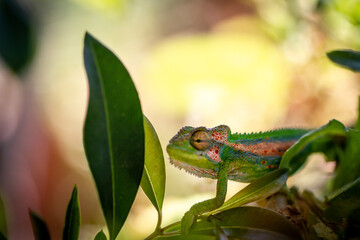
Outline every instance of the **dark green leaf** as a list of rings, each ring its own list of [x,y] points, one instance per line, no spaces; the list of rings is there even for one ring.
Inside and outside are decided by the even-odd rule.
[[[99,233],[98,232],[94,239],[95,240],[107,240],[107,239],[102,229]]]
[[[29,63],[32,58],[35,49],[35,45],[34,34],[31,24],[32,20],[26,9],[21,6],[19,0],[0,0],[0,56],[9,67],[14,71],[18,73],[20,71]]]
[[[5,236],[7,233],[7,228],[6,217],[5,206],[3,201],[1,197],[1,194],[0,197],[0,233],[4,234]]]
[[[0,240],[8,240],[6,238],[0,230]]]
[[[159,213],[161,213],[162,206],[164,197],[165,185],[165,170],[163,152],[157,134],[150,121],[144,116],[145,142],[145,164],[142,178],[141,182],[141,186],[143,190]]]
[[[288,169],[278,169],[274,171],[267,174],[262,177],[257,179],[241,190],[236,194],[228,200],[219,208],[209,213],[210,214],[217,212],[226,210],[237,207],[252,202],[263,199],[272,195],[279,191],[284,184],[285,184],[288,177]]]
[[[347,135],[347,130],[343,124],[336,120],[331,120],[329,123],[319,128],[313,130],[309,132],[303,136],[290,148],[285,152],[283,156],[280,164],[280,168],[285,168],[289,169],[289,174],[291,175],[295,173],[304,163],[306,159],[311,153],[318,152],[322,152],[329,157],[330,160],[337,160],[333,159],[337,149]]]
[[[329,198],[327,210],[325,208],[324,215],[327,220],[339,222],[342,221],[342,218],[348,218],[354,211],[359,211],[360,207],[360,177],[355,181],[348,184],[337,190],[335,194]]]
[[[73,190],[72,195],[67,207],[66,215],[65,224],[63,232],[63,239],[70,240],[74,240],[78,239],[80,228],[80,210],[78,197],[78,193],[77,186],[75,186]]]
[[[301,235],[292,223],[283,216],[267,209],[256,207],[238,207],[240,208],[235,208],[221,212],[212,216],[207,220],[201,220],[193,225],[190,232],[190,235],[195,234],[199,235],[216,236],[216,232],[213,232],[216,228],[214,224],[216,223],[230,239],[301,239]]]
[[[87,114],[84,129],[84,146],[89,165],[95,181],[101,204],[109,231],[111,240],[116,238],[127,217],[139,186],[144,166],[144,137],[143,116],[137,92],[130,76],[125,67],[117,57],[89,34],[86,32],[84,44],[84,60],[90,88],[90,95]]]
[[[195,234],[186,236],[186,237],[182,235],[178,234],[177,235],[165,236],[161,236],[156,239],[176,240],[217,240],[216,236],[199,235]]]
[[[35,211],[29,210],[29,213],[31,221],[34,234],[35,240],[47,240],[51,239],[50,236],[47,226],[43,219],[34,212]]]
[[[329,52],[328,51],[327,55],[331,61],[340,65],[353,71],[360,71],[360,52],[355,51],[351,50],[337,50]]]

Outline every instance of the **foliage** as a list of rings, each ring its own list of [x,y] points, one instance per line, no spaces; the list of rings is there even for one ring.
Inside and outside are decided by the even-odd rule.
[[[270,239],[283,238],[294,239],[327,236],[320,231],[318,226],[341,238],[352,236],[358,229],[359,218],[355,213],[360,211],[359,185],[360,167],[360,162],[357,156],[360,133],[357,129],[347,128],[337,120],[331,120],[328,124],[313,130],[304,136],[285,153],[279,169],[255,181],[236,194],[217,210],[199,217],[198,221],[191,228],[189,239],[209,239],[228,238],[260,239],[266,236]],[[111,124],[115,121],[120,128],[124,124],[128,127],[123,127],[121,133],[125,135],[126,131],[130,132],[139,149],[145,146],[145,162],[141,185],[144,191],[158,212],[159,220],[155,230],[148,238],[184,239],[180,232],[180,223],[177,222],[166,227],[161,227],[161,213],[165,184],[165,176],[162,151],[156,133],[149,120],[144,117],[144,128],[138,124],[138,131],[128,126],[133,123],[126,110],[131,109],[139,109],[136,115],[141,113],[137,94],[128,100],[127,95],[120,89],[126,87],[127,92],[136,92],[129,75],[118,59],[109,51],[87,33],[85,40],[85,63],[90,85],[90,100],[88,113],[84,131],[84,140],[90,167],[95,179],[110,233],[110,239],[114,239],[126,218],[130,206],[133,200],[133,195],[124,193],[128,205],[119,204],[119,199],[113,199],[113,205],[104,205],[101,193],[113,194],[114,188],[121,192],[122,187],[109,179],[109,184],[100,183],[96,176],[104,177],[106,170],[109,175],[121,170],[124,175],[128,176],[127,183],[135,180],[130,176],[134,170],[126,168],[127,155],[134,162],[133,151],[126,141],[118,140],[118,148],[123,145],[121,157],[110,159],[116,149],[112,149],[111,143],[117,134]],[[282,215],[260,207],[242,207],[242,205],[279,194],[277,193],[286,182],[288,175],[294,174],[305,162],[308,156],[315,152],[322,152],[327,157],[327,161],[336,161],[338,165],[325,201],[316,200],[311,193],[306,192],[302,195],[295,190],[285,193],[286,198],[290,203],[288,207],[300,206],[300,202],[304,202],[312,207],[313,214],[308,215],[317,219],[313,225],[307,226],[307,230],[294,226],[286,217],[294,221],[291,216]],[[122,211],[127,213],[120,216],[106,214],[113,211],[105,208],[121,205]],[[354,65],[346,56],[336,60],[345,66]],[[136,181],[125,188],[129,192],[136,192],[139,185]],[[96,142],[99,153],[95,151],[95,143],[91,143],[91,139],[102,135],[103,141]],[[137,173],[141,173],[143,165],[140,159],[137,163]],[[117,78],[109,74],[115,72],[121,77]],[[113,92],[122,97],[117,99],[112,96]],[[119,101],[123,104],[123,109],[117,106]],[[90,127],[86,125],[92,121],[96,122]],[[112,221],[116,217],[120,217],[119,221]],[[104,235],[99,232],[96,239]],[[347,174],[349,169],[353,170],[352,174]],[[122,166],[123,170],[115,169]],[[92,64],[87,63],[91,58]],[[110,110],[117,110],[112,114]],[[116,86],[121,87],[115,91]],[[310,223],[310,219],[304,219]],[[98,156],[96,160],[93,155]],[[95,115],[92,111],[97,111]]]
[[[253,239],[265,239],[337,238],[344,239],[359,236],[360,224],[360,139],[360,97],[359,100],[359,117],[354,127],[347,127],[335,119],[305,135],[285,153],[278,169],[253,182],[233,196],[219,208],[198,218],[192,227],[189,235],[186,239],[224,239],[230,238]],[[89,103],[84,128],[84,146],[90,169],[94,179],[109,234],[109,239],[115,239],[126,220],[140,185],[158,213],[158,222],[154,231],[147,239],[185,239],[181,232],[180,221],[164,227],[161,226],[163,204],[165,192],[165,175],[164,158],[159,139],[150,121],[143,115],[139,98],[135,87],[130,75],[123,64],[111,51],[86,32],[84,43],[84,61],[90,89]],[[0,0],[0,50],[0,54],[4,62],[16,73],[20,73],[30,61],[35,50],[34,36],[30,16],[14,0]],[[285,186],[288,178],[302,168],[309,155],[316,152],[322,152],[328,161],[334,161],[337,165],[334,176],[329,183],[329,187],[325,189],[321,201],[308,191],[300,193],[295,189],[288,190]],[[77,189],[75,185],[68,204],[63,232],[63,239],[78,239],[80,230],[80,208]],[[349,50],[336,50],[327,53],[328,58],[336,64],[356,72],[360,71],[360,52]],[[34,233],[35,239],[50,239],[49,230],[44,220],[31,209],[29,213]],[[275,204],[278,209],[243,206],[263,199],[267,203],[275,200],[282,197],[288,205]],[[0,240],[6,239],[6,230],[5,211],[0,198]],[[324,11],[327,2],[337,3],[339,12],[346,8],[337,1],[319,1],[317,11]],[[100,240],[108,239],[101,229],[93,239]],[[358,24],[358,14],[347,14]]]
[[[71,197],[69,201],[66,213],[64,228],[63,233],[63,239],[78,239],[80,228],[80,211],[77,186],[75,186],[72,193]],[[37,214],[32,210],[30,210],[29,213],[32,224],[34,235],[36,240],[46,240],[51,239],[49,231],[47,226],[44,220]]]

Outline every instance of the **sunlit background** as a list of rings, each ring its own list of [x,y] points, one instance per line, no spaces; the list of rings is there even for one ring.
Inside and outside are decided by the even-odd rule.
[[[88,90],[82,55],[84,32],[88,31],[114,52],[126,65],[138,89],[143,111],[153,124],[165,149],[168,140],[184,125],[213,127],[222,124],[228,124],[234,132],[250,132],[282,127],[317,127],[335,118],[347,125],[353,124],[356,118],[360,76],[332,64],[326,57],[326,51],[343,48],[360,50],[360,2],[356,0],[251,0],[102,0],[18,0],[30,14],[36,42],[35,56],[20,75],[15,74],[0,59],[0,191],[7,209],[9,239],[33,239],[28,209],[33,209],[43,217],[48,225],[53,239],[60,239],[65,217],[65,210],[74,184],[78,185],[82,219],[80,239],[92,239],[99,230],[105,226],[97,195],[84,153],[82,142],[82,128],[87,104]],[[180,219],[183,213],[194,203],[215,195],[215,180],[194,178],[168,164],[168,157],[165,153],[167,179],[163,215],[164,226]],[[156,211],[140,189],[135,202],[118,239],[142,239],[152,232],[156,224]],[[315,154],[304,170],[289,181],[302,189],[309,188],[319,195],[334,166],[325,162],[321,154]],[[231,182],[228,196],[233,194],[245,185]]]

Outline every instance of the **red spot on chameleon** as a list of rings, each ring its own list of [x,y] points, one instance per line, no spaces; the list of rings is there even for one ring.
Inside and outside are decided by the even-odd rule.
[[[266,164],[266,161],[262,161],[261,164]]]
[[[212,138],[216,141],[223,142],[224,140],[222,135],[218,132],[213,132],[212,134]]]
[[[221,160],[219,154],[219,148],[216,146],[214,146],[214,147],[210,149],[207,153],[208,157],[212,160],[216,162],[221,162]]]

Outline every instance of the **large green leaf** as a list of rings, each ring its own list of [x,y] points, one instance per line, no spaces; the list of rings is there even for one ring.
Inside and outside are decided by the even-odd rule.
[[[163,153],[158,136],[150,121],[144,116],[145,143],[145,164],[142,178],[141,182],[141,186],[143,190],[159,213],[161,213],[163,203],[165,188],[165,170]]]
[[[18,72],[22,70],[31,60],[35,49],[35,36],[30,15],[26,8],[22,8],[21,1],[15,0],[0,0],[0,56],[3,60],[13,71]]]
[[[328,51],[327,55],[331,61],[340,65],[353,71],[360,71],[360,52],[355,51],[351,50],[337,50],[329,52]]]
[[[230,239],[301,239],[301,236],[295,226],[283,216],[277,213],[267,209],[256,207],[238,207],[215,214],[208,219],[203,219],[195,223],[190,230],[190,234],[186,239],[216,239],[217,234],[218,234],[216,230],[220,230]],[[185,237],[178,235],[171,237],[163,237],[166,239],[185,239]]]
[[[75,186],[72,193],[70,200],[68,204],[66,213],[65,224],[63,232],[63,239],[66,240],[74,240],[78,239],[79,235],[80,227],[80,210],[78,197],[78,193],[77,186]]]
[[[340,122],[336,120],[331,120],[329,123],[319,128],[313,130],[309,132],[303,136],[290,148],[285,152],[283,156],[279,167],[289,169],[289,174],[291,175],[297,171],[305,162],[308,155],[315,152],[322,152],[330,158],[333,158],[337,150],[340,146],[342,139],[347,136],[348,132],[344,125]],[[329,160],[335,160],[334,158]]]
[[[29,213],[31,221],[34,234],[35,240],[51,240],[47,225],[46,224],[43,219],[34,212],[35,211],[29,210]]]
[[[123,64],[113,53],[86,32],[84,44],[84,61],[90,89],[90,95],[87,114],[84,129],[84,146],[89,165],[95,181],[101,204],[110,235],[110,239],[115,239],[124,223],[130,210],[139,186],[144,166],[144,137],[143,116],[137,92],[130,76]]]
[[[278,169],[274,171],[267,174],[262,177],[257,179],[241,190],[228,200],[219,208],[209,213],[209,214],[213,214],[213,213],[222,211],[241,206],[248,203],[263,199],[272,195],[279,191],[284,184],[285,184],[288,177],[288,169]]]

